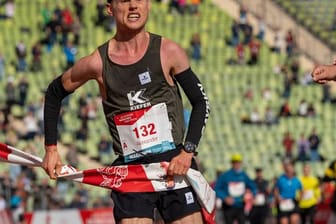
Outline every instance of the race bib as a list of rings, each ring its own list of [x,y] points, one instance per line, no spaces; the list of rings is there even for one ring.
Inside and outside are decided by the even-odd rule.
[[[228,189],[230,196],[234,197],[238,197],[242,196],[245,192],[245,183],[241,182],[230,182],[228,188]]]
[[[265,195],[260,193],[258,193],[255,197],[255,202],[254,204],[258,206],[265,205],[266,201]]]
[[[279,204],[280,211],[286,212],[294,210],[295,206],[294,201],[291,199],[285,199],[281,201],[280,202],[280,206]]]
[[[313,198],[314,196],[314,191],[312,190],[304,190],[303,193],[303,200],[309,200]]]
[[[161,103],[144,109],[119,114],[114,117],[114,120],[120,139],[124,157],[126,162],[134,160],[150,153],[161,153],[175,148],[171,130],[172,128],[168,116],[167,108],[165,103]]]

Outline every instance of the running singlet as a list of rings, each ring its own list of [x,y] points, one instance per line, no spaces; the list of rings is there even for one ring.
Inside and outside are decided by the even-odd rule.
[[[302,208],[309,208],[312,206],[316,205],[319,201],[320,196],[321,194],[319,186],[319,181],[316,177],[310,176],[303,176],[299,178],[303,186],[303,194],[301,199],[299,203],[299,207]]]
[[[105,115],[113,141],[113,148],[116,153],[123,156],[125,162],[136,160],[147,154],[159,153],[175,149],[177,145],[182,144],[184,135],[184,130],[183,107],[179,90],[176,84],[172,86],[167,83],[161,65],[160,53],[161,43],[161,37],[150,33],[150,39],[148,47],[143,57],[133,64],[127,65],[122,65],[114,63],[108,56],[108,42],[102,45],[98,49],[103,62],[103,76],[106,93],[106,98],[103,102],[103,106]]]

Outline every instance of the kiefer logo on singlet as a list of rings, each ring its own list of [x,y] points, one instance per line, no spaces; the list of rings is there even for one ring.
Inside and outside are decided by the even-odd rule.
[[[144,108],[151,106],[150,102],[149,101],[146,97],[143,96],[146,90],[147,89],[142,89],[138,91],[129,91],[131,92],[127,93],[127,97],[129,101],[130,106],[130,110],[136,110]]]

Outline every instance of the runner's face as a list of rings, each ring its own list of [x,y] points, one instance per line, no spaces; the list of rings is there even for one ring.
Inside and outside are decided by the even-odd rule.
[[[310,173],[310,167],[307,165],[305,165],[303,170],[304,174],[304,175],[308,176]]]
[[[294,169],[293,165],[288,163],[289,164],[284,164],[284,169],[287,175],[293,175],[294,173]]]
[[[113,0],[111,4],[107,4],[108,8],[108,13],[115,18],[117,26],[117,27],[126,29],[131,30],[139,30],[143,29],[147,21],[150,9],[150,0]]]

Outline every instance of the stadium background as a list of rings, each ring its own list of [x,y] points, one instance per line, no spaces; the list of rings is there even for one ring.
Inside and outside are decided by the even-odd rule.
[[[206,0],[200,4],[199,15],[168,13],[168,3],[153,2],[152,10],[146,30],[168,37],[177,42],[190,53],[190,39],[194,33],[200,33],[202,58],[198,61],[191,59],[192,67],[199,76],[207,91],[211,106],[211,115],[199,147],[199,159],[202,164],[206,178],[211,182],[215,180],[217,170],[229,169],[231,153],[238,152],[243,155],[244,167],[253,176],[254,167],[260,166],[264,168],[266,178],[270,179],[281,173],[281,157],[284,153],[282,138],[285,131],[290,131],[296,140],[302,132],[307,136],[314,126],[322,140],[319,152],[327,159],[322,162],[312,163],[314,174],[322,176],[324,167],[333,159],[336,139],[334,132],[336,122],[334,114],[335,106],[330,103],[321,103],[322,95],[322,87],[318,85],[293,85],[288,101],[293,110],[296,111],[302,98],[312,103],[317,111],[314,118],[300,117],[280,118],[277,125],[246,125],[241,123],[241,118],[248,115],[256,108],[262,113],[268,105],[277,113],[285,100],[281,95],[283,88],[283,76],[278,68],[288,60],[283,48],[281,55],[271,51],[272,40],[267,40],[261,43],[259,63],[253,66],[228,64],[229,59],[236,58],[235,48],[228,45],[227,41],[231,36],[231,26],[240,1],[228,1],[224,7],[218,6],[227,2],[218,0],[216,4]],[[15,18],[0,20],[0,49],[5,59],[5,76],[0,83],[0,104],[4,108],[6,99],[5,87],[9,77],[14,78],[14,84],[18,83],[21,77],[26,77],[29,83],[28,97],[26,105],[34,104],[42,98],[43,92],[51,80],[62,72],[65,65],[65,58],[61,47],[57,45],[49,52],[44,51],[42,57],[43,70],[36,72],[29,71],[21,72],[16,71],[15,45],[21,40],[26,44],[28,53],[27,62],[31,62],[31,46],[45,35],[39,26],[42,21],[41,10],[46,2],[51,10],[58,2],[62,8],[67,5],[73,10],[72,1],[22,0],[15,0]],[[98,157],[97,145],[101,136],[108,133],[100,104],[96,118],[88,121],[88,138],[84,141],[76,140],[75,133],[80,127],[80,120],[77,116],[79,108],[78,101],[83,94],[97,95],[98,91],[95,82],[90,82],[70,97],[69,102],[64,108],[64,128],[60,135],[61,154],[66,155],[68,145],[73,144],[79,149],[80,157],[79,169],[101,166],[113,160],[114,155],[104,156],[103,160],[93,159]],[[335,2],[331,0],[294,1],[286,0],[275,0],[279,10],[289,15],[298,22],[293,28],[294,32],[303,27],[322,42],[331,52],[335,48],[336,36],[330,29],[333,19]],[[96,1],[86,0],[84,5],[80,44],[77,47],[77,59],[92,52],[95,48],[112,36],[114,32],[106,32],[103,27],[95,25],[96,11]],[[0,141],[9,143],[22,150],[30,145],[35,148],[38,155],[43,156],[43,140],[40,136],[28,141],[19,138],[25,128],[22,124],[22,119],[29,109],[15,104],[10,112],[14,128],[0,133]],[[300,73],[300,79],[310,70],[315,62],[332,63],[332,53],[324,55],[325,61],[315,57],[299,47],[298,57],[303,58]],[[98,197],[107,197],[107,191],[89,187],[90,201]],[[261,94],[265,88],[270,88],[272,95],[271,100],[265,100]],[[70,201],[77,187],[76,185],[68,189],[65,200]],[[250,87],[254,94],[252,100],[246,100],[243,95]],[[10,169],[8,164],[0,163],[0,169],[2,173]],[[46,177],[42,170],[37,169],[38,181]],[[247,8],[249,17],[253,22],[256,15]],[[224,11],[230,3],[235,7],[228,12]],[[266,35],[273,34],[272,27],[267,27]],[[277,27],[284,32],[288,28]],[[296,171],[301,172],[299,164]],[[260,9],[254,13],[263,13]],[[185,108],[191,107],[185,102]],[[318,11],[311,11],[312,7]],[[56,183],[51,181],[51,186]],[[255,32],[259,28],[254,27]]]

